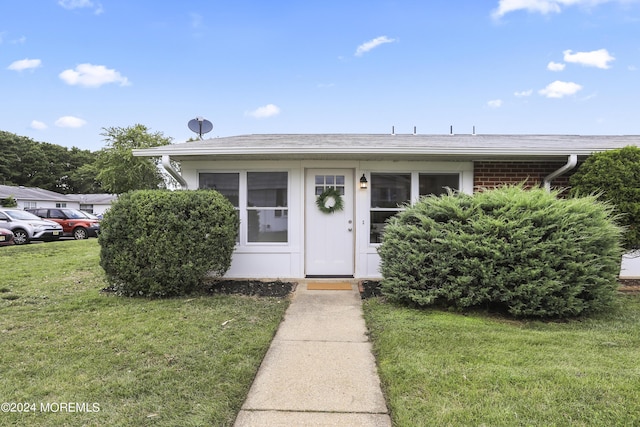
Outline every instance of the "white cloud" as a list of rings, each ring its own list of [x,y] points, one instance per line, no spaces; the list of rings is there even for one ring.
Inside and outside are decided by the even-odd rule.
[[[126,77],[124,77],[118,72],[112,69],[108,69],[104,66],[100,65],[94,65],[86,63],[78,65],[75,70],[69,69],[60,73],[59,77],[69,85],[78,85],[86,87],[97,87],[111,83],[118,83],[122,86],[127,86],[131,84]]]
[[[361,56],[365,53],[383,44],[396,42],[396,39],[392,39],[385,36],[380,36],[364,43],[357,47],[355,54],[355,56]]]
[[[33,119],[30,125],[31,128],[37,130],[44,130],[48,128],[48,126],[44,123]]]
[[[563,71],[566,66],[566,64],[561,63],[557,63],[552,61],[548,63],[547,68],[548,70],[553,71]]]
[[[561,98],[565,96],[572,95],[576,93],[582,89],[582,86],[576,83],[572,82],[554,81],[541,90],[540,89],[538,93],[549,98]]]
[[[91,0],[59,0],[58,4],[62,7],[69,10],[80,9],[84,8],[93,9],[95,14],[101,14],[104,10],[101,3],[97,3]]]
[[[598,67],[596,68],[606,69],[610,68],[609,62],[616,60],[606,49],[600,49],[589,52],[578,52],[574,53],[570,50],[563,51],[564,57],[564,61],[572,63],[577,63],[585,66]]]
[[[280,108],[273,104],[267,104],[267,105],[260,107],[255,110],[251,111],[245,113],[245,115],[259,119],[271,117],[278,115],[281,111]]]
[[[497,99],[495,100],[491,100],[487,102],[487,105],[492,108],[498,108],[502,106],[503,101],[501,99]]]
[[[21,60],[15,61],[7,67],[7,69],[17,71],[22,71],[26,69],[34,69],[40,67],[42,63],[40,59],[27,59],[29,58]]]
[[[63,116],[56,120],[54,124],[58,127],[67,128],[78,128],[84,126],[87,122],[84,120],[76,117],[70,116]]]
[[[625,4],[636,0],[499,0],[498,7],[492,13],[493,18],[498,19],[511,12],[522,10],[532,13],[539,13],[543,14],[556,13],[560,13],[564,7],[575,6],[593,7],[603,3],[614,2]]]
[[[516,92],[513,94],[517,97],[527,97],[532,95],[533,91],[534,90],[530,89],[525,91]]]

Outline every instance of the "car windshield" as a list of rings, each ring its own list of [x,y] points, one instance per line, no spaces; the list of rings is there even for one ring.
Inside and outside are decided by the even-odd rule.
[[[3,212],[11,218],[15,220],[41,220],[41,218],[31,213],[26,211],[14,210],[8,210]]]
[[[68,218],[75,219],[86,219],[87,217],[81,211],[72,209],[66,209],[64,211]]]
[[[98,220],[99,218],[97,216],[87,212],[81,211],[79,211],[83,214],[88,218],[91,219]]]

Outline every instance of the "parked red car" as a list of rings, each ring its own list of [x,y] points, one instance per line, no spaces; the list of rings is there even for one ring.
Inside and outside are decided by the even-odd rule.
[[[63,230],[63,236],[72,237],[77,240],[86,239],[90,237],[97,237],[100,229],[100,224],[98,220],[87,218],[80,210],[65,208],[37,208],[33,209],[25,209],[29,212],[33,213],[41,218],[56,222],[62,226]]]
[[[13,245],[14,243],[14,236],[11,230],[6,229],[4,228],[0,228],[0,246],[6,246]]]

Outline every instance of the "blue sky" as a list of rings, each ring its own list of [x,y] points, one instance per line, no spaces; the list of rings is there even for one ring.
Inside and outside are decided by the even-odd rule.
[[[131,126],[139,123],[180,143],[195,135],[187,127],[187,122],[200,115],[214,123],[209,137],[257,133],[389,133],[394,125],[396,133],[412,133],[414,125],[423,134],[463,133],[506,134],[640,134],[640,0],[220,0],[153,1],[149,0],[0,0],[0,91],[3,100],[0,128],[35,140],[95,151],[105,147],[102,128]]]

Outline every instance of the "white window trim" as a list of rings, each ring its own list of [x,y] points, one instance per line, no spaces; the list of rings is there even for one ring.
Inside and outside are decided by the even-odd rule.
[[[367,172],[369,181],[372,182],[371,176],[377,174],[411,174],[410,199],[410,205],[415,204],[421,196],[419,193],[419,178],[421,174],[429,174],[433,175],[444,174],[458,174],[458,190],[463,192],[464,186],[464,170],[455,170],[449,169],[439,170],[414,170],[408,171],[404,169],[394,170],[378,169],[372,169]],[[367,243],[369,247],[377,249],[382,243],[372,243],[370,238],[371,228],[371,212],[392,212],[390,211],[401,212],[407,209],[406,207],[388,208],[371,208],[371,187],[368,192],[367,204],[368,208],[367,215],[368,230],[367,237]]]
[[[200,174],[211,173],[235,173],[239,174],[239,182],[238,207],[235,209],[238,211],[240,224],[239,231],[239,241],[236,245],[236,251],[243,252],[243,248],[249,249],[247,251],[253,252],[250,248],[264,247],[283,248],[289,248],[291,245],[291,222],[289,212],[291,205],[291,179],[292,173],[290,168],[251,168],[249,169],[205,169],[196,171],[196,179],[197,183],[196,188],[199,188],[199,184]],[[248,207],[248,179],[247,174],[250,172],[287,172],[287,207]],[[248,241],[248,210],[281,210],[286,211],[287,229],[287,242],[252,242]]]

